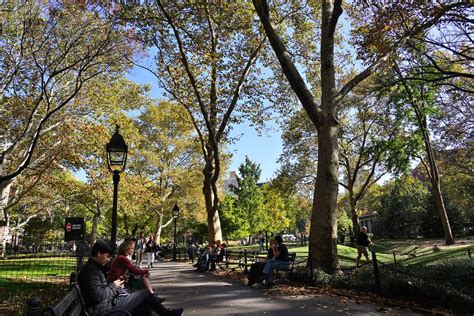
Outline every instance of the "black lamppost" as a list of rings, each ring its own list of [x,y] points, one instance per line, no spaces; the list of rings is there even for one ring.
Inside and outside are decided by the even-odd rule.
[[[174,221],[174,233],[173,252],[173,261],[176,261],[176,253],[177,235],[177,219],[179,215],[180,210],[177,204],[175,204],[172,210],[172,214]]]
[[[108,144],[106,145],[107,157],[107,162],[108,168],[113,174],[114,193],[113,198],[112,218],[111,231],[111,241],[112,245],[116,248],[117,227],[117,210],[118,190],[118,186],[120,179],[120,173],[124,171],[126,164],[128,148],[123,138],[119,133],[119,127],[120,126],[116,125],[116,130]]]

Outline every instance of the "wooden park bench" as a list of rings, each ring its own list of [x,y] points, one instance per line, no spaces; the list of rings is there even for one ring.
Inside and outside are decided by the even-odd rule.
[[[26,315],[31,316],[56,316],[65,315],[74,316],[89,315],[86,310],[84,301],[80,291],[79,285],[75,281],[75,276],[71,275],[71,280],[70,291],[61,300],[61,301],[54,306],[48,306],[41,309],[41,303],[39,299],[35,297],[30,298],[27,303],[27,311]],[[121,316],[119,315],[130,316],[131,314],[124,310],[112,310],[103,316]]]
[[[249,252],[245,250],[239,251],[234,251],[228,250],[225,254],[223,263],[226,269],[232,269],[230,270],[240,269],[244,271],[244,272],[248,272],[249,267],[255,262],[258,255],[258,251],[251,251]]]
[[[294,252],[290,253],[289,254],[289,264],[287,269],[283,269],[275,268],[274,271],[274,275],[278,278],[277,281],[283,281],[288,282],[287,274],[292,272],[294,270],[294,266],[296,257],[296,253]]]

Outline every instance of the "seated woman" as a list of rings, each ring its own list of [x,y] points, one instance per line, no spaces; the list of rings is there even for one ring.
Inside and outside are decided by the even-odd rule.
[[[252,264],[248,275],[248,281],[247,286],[251,286],[256,283],[262,283],[263,281],[263,271],[266,261],[274,257],[274,247],[276,243],[275,239],[273,237],[270,241],[270,246],[268,250],[266,258],[262,261],[258,261]]]
[[[133,254],[134,248],[134,242],[130,240],[126,240],[118,247],[117,256],[113,261],[110,267],[108,275],[108,282],[112,282],[124,276],[128,272],[135,275],[141,276],[143,280],[143,287],[147,289],[152,293],[154,293],[153,289],[150,283],[148,270],[136,268],[129,258]]]

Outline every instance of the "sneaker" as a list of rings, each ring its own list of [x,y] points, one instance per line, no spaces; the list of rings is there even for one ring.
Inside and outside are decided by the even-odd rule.
[[[169,316],[180,316],[184,315],[184,311],[183,308],[178,308],[180,309],[170,309],[166,315]]]
[[[274,285],[274,283],[272,282],[267,283],[265,284],[265,288],[269,289],[273,287]]]

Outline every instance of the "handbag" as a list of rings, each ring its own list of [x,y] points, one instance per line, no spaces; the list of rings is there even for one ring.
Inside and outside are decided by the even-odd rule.
[[[142,275],[138,275],[130,274],[127,282],[126,287],[132,290],[140,290],[144,288],[144,282],[143,277]]]

